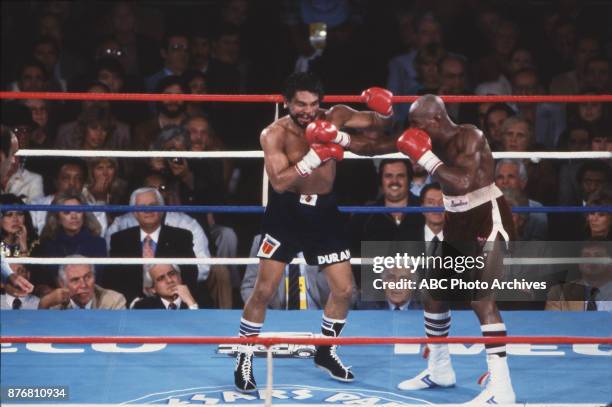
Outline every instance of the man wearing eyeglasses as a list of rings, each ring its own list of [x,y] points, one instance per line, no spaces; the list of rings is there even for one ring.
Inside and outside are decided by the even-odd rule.
[[[170,310],[185,309],[198,310],[198,305],[187,286],[183,285],[179,266],[175,265],[161,264],[155,265],[145,265],[143,273],[143,283],[145,287],[152,295],[149,297],[135,301],[132,306],[133,309],[165,309]]]
[[[167,76],[174,75],[181,76],[187,68],[189,63],[189,39],[185,34],[176,32],[169,32],[164,39],[163,46],[160,50],[160,54],[164,62],[164,66],[161,70],[147,78],[145,82],[147,92],[152,93],[157,87],[158,81]]]

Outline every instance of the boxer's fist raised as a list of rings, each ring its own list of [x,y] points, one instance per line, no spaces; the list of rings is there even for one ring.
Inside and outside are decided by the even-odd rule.
[[[338,144],[345,148],[350,144],[350,136],[346,133],[339,131],[334,124],[324,120],[315,120],[306,127],[305,132],[305,137],[309,144],[318,143],[333,143]]]
[[[311,174],[313,170],[328,161],[332,159],[340,162],[343,159],[344,149],[336,144],[322,144],[316,143],[311,145],[311,147],[307,154],[303,157],[301,161],[296,164],[296,169],[300,176],[306,177]]]
[[[388,90],[383,88],[377,87],[372,87],[364,91],[363,91],[361,95],[363,102],[367,104],[368,108],[382,115],[387,117],[393,115],[392,104],[392,100],[393,94]]]
[[[400,137],[396,143],[398,150],[408,156],[413,161],[425,168],[432,175],[438,167],[443,163],[431,150],[432,148],[431,140],[428,134],[422,130],[414,128],[408,128]]]

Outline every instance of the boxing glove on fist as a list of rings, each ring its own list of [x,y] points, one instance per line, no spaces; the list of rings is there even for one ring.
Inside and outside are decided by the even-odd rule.
[[[403,132],[403,133],[397,141],[396,145],[399,151],[410,157],[412,161],[416,162],[424,168],[432,175],[443,162],[431,151],[432,147],[431,140],[428,134],[422,130],[414,128],[410,128]]]
[[[305,177],[311,174],[313,170],[322,164],[332,159],[339,161],[343,160],[344,149],[338,145],[334,144],[325,144],[313,143],[307,154],[303,157],[301,161],[297,163],[295,167],[300,176]]]
[[[380,114],[385,117],[389,117],[393,114],[392,105],[392,100],[393,94],[386,89],[378,87],[372,87],[362,92],[361,96],[363,100],[367,105],[370,109]]]
[[[306,127],[305,132],[305,136],[309,144],[318,143],[333,143],[341,145],[342,147],[347,148],[350,143],[350,135],[342,131],[338,131],[335,125],[325,120],[315,120]]]

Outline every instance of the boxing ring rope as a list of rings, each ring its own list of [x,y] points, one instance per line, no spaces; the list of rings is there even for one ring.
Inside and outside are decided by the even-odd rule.
[[[268,371],[266,388],[265,405],[271,405],[272,391],[272,347],[282,344],[326,345],[380,345],[403,344],[433,344],[437,343],[460,344],[612,344],[612,337],[549,336],[459,337],[430,338],[424,337],[349,337],[335,338],[323,337],[307,338],[262,336],[249,338],[229,337],[95,336],[0,336],[0,343],[50,343],[73,344],[107,343],[136,344],[189,344],[208,345],[221,343],[262,345],[266,347]],[[32,92],[4,92],[0,93],[0,99],[88,100],[157,102],[164,101],[254,103],[275,103],[275,120],[279,117],[279,103],[283,102],[282,95],[230,95],[78,93]],[[219,151],[191,152],[187,151],[39,150],[22,149],[17,152],[18,157],[73,157],[162,158],[263,158],[263,151]],[[246,265],[259,263],[258,258],[155,258],[151,259],[135,258],[26,258],[3,258],[8,263],[35,264],[183,264],[207,264]],[[263,213],[265,206],[157,206],[139,207],[135,206],[81,205],[77,206],[55,205],[2,205],[1,210],[86,211],[123,212],[148,211]],[[489,103],[500,102],[523,103],[561,103],[612,102],[612,95],[534,95],[530,96],[510,95],[468,96],[462,95],[440,96],[447,103]],[[493,152],[494,159],[512,158],[536,161],[543,159],[612,159],[612,152]],[[539,258],[513,259],[504,259],[505,264],[551,264],[551,262],[576,263],[612,264],[611,258]],[[444,208],[427,208],[413,207],[401,208],[363,207],[340,207],[343,212],[372,213],[403,212],[408,213],[439,212]],[[561,207],[514,207],[514,212],[612,212],[612,207]],[[350,95],[324,96],[323,103],[363,103],[362,97]],[[347,152],[344,158],[351,159],[395,158],[408,159],[403,154],[397,153],[371,157],[363,157]],[[411,103],[419,96],[393,96],[393,103]],[[267,178],[264,170],[263,203],[267,201]],[[351,259],[351,264],[362,264],[364,259]],[[294,259],[292,263],[303,264],[304,259]],[[505,263],[513,260],[527,261],[527,263]]]
[[[58,100],[93,100],[116,101],[145,101],[149,102],[160,101],[211,102],[276,103],[282,103],[284,99],[280,94],[262,94],[258,95],[246,94],[229,95],[225,94],[154,94],[132,93],[97,93],[75,92],[25,92],[3,91],[0,94],[0,99],[35,99]],[[612,95],[606,94],[602,95],[460,95],[439,95],[445,103],[489,103],[502,102],[525,103],[571,103],[594,102],[612,102]],[[360,96],[350,95],[328,95],[323,98],[323,103],[362,103],[364,99]],[[393,103],[410,103],[415,101],[419,96],[392,96]]]

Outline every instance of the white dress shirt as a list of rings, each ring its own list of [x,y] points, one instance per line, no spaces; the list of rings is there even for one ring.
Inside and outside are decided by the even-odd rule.
[[[39,302],[39,298],[33,295],[29,294],[23,297],[18,297],[22,303],[19,309],[33,310],[38,308]],[[5,310],[12,310],[13,303],[16,297],[9,294],[4,294],[0,296],[0,309]]]
[[[176,212],[167,212],[164,218],[164,224],[170,226],[187,230],[191,232],[193,236],[193,250],[196,258],[210,258],[209,243],[208,239],[204,231],[198,222],[193,218],[184,213]],[[137,226],[139,225],[132,213],[128,213],[115,218],[114,222],[108,227],[106,234],[107,248],[110,248],[110,238],[113,233]],[[198,264],[198,281],[205,281],[208,277],[210,270],[210,266],[205,264]],[[141,241],[144,239],[141,234]]]

